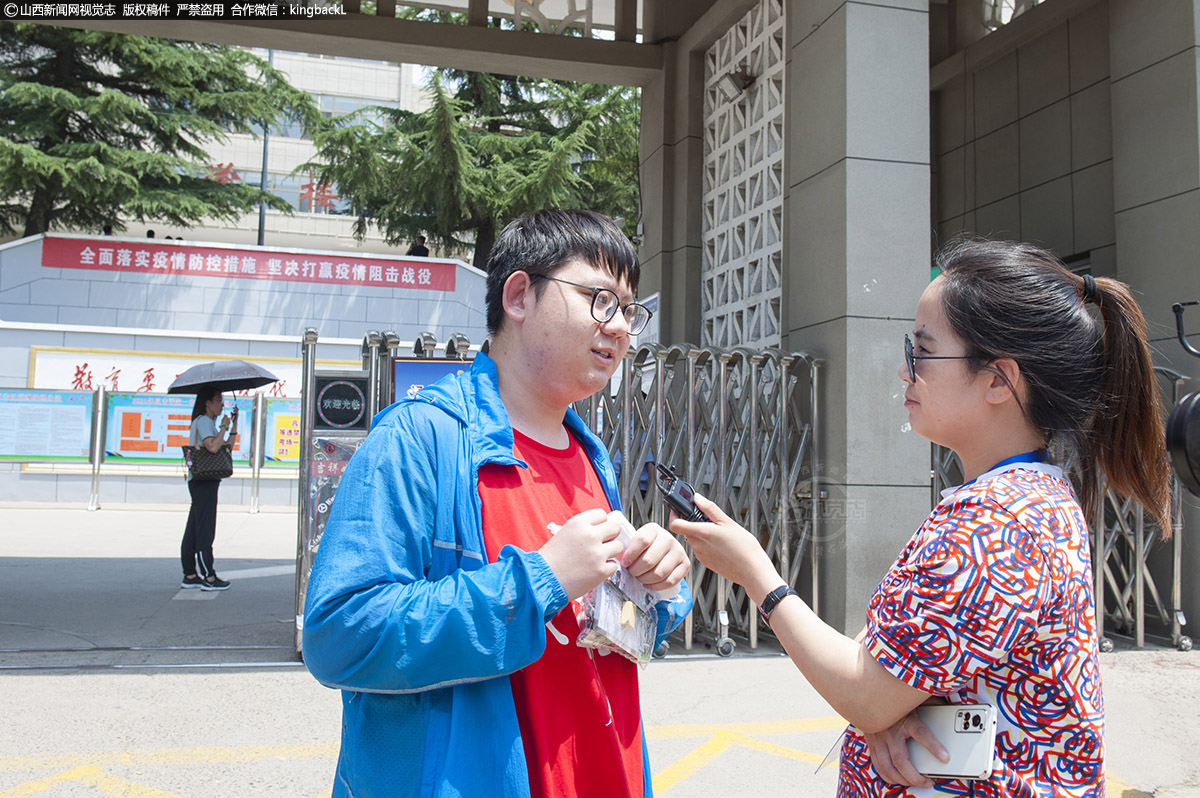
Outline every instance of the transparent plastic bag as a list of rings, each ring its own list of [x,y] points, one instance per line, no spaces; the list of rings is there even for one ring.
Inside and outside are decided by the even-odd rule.
[[[624,568],[620,567],[611,577],[583,596],[580,602],[578,645],[603,651],[611,651],[643,666],[652,659],[657,630],[657,613],[655,607],[661,596],[646,588]],[[622,524],[621,543],[627,546],[634,531],[631,525],[620,511],[614,511],[609,518],[616,517]]]
[[[581,598],[579,646],[605,651],[613,651],[642,666],[652,659],[657,627],[655,605],[658,599],[657,595],[647,590],[623,568],[619,568],[611,577]]]

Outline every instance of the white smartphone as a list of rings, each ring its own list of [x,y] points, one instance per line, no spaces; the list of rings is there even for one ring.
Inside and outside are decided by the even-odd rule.
[[[923,705],[917,708],[917,715],[949,753],[950,762],[942,763],[913,738],[906,741],[910,760],[919,772],[933,778],[983,779],[990,777],[993,765],[997,719],[995,707],[984,704],[946,704],[942,705]]]

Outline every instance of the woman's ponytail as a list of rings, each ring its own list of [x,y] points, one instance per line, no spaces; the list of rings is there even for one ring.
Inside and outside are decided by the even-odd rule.
[[[1134,497],[1159,522],[1164,538],[1171,534],[1170,511],[1170,467],[1165,448],[1165,433],[1158,389],[1147,339],[1144,316],[1126,285],[1115,279],[1087,277],[1095,287],[1094,300],[1103,319],[1104,367],[1098,406],[1092,418],[1088,438],[1096,463],[1117,493]],[[1084,282],[1083,295],[1086,301],[1089,286]]]
[[[1117,493],[1135,498],[1161,524],[1164,536],[1170,534],[1170,473],[1156,379],[1147,340],[1145,319],[1127,286],[1117,280],[1072,274],[1051,252],[1026,244],[966,239],[945,247],[936,258],[944,279],[940,298],[954,333],[966,343],[973,368],[987,368],[987,362],[1007,357],[1018,363],[1027,388],[1021,410],[1043,438],[1071,456],[1078,467],[1080,498],[1091,519],[1102,509],[1101,475]]]

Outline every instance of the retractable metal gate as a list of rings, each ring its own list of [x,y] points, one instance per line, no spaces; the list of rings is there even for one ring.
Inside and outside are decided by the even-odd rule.
[[[1097,516],[1090,523],[1097,630],[1102,651],[1112,651],[1114,642],[1106,636],[1106,629],[1130,638],[1136,647],[1143,647],[1147,636],[1163,638],[1181,650],[1191,650],[1193,641],[1180,630],[1186,622],[1181,601],[1183,520],[1180,483],[1172,473],[1172,537],[1168,542],[1161,539],[1159,526],[1147,517],[1138,504],[1107,489]],[[943,489],[960,484],[963,480],[961,467],[952,451],[935,445],[932,454],[932,480],[931,503],[935,506]],[[1156,366],[1162,395],[1177,403],[1186,376]],[[1157,584],[1169,577],[1169,595],[1164,596]]]
[[[654,463],[669,465],[754,534],[791,585],[815,607],[819,572],[811,542],[818,532],[819,512],[814,512],[813,498],[822,496],[817,463],[820,360],[804,353],[778,350],[720,349],[683,344],[665,347],[653,343],[631,351],[607,388],[575,407],[606,444],[617,468],[625,513],[636,527],[651,520],[666,525],[668,512],[654,487]],[[719,654],[728,655],[735,649],[732,633],[744,634],[752,648],[758,645],[758,613],[743,591],[695,562],[689,580],[695,595],[695,608],[682,629],[684,647],[691,649],[697,634],[711,639]]]
[[[1118,633],[1132,638],[1136,647],[1144,646],[1147,635],[1165,637],[1180,650],[1191,650],[1192,639],[1180,632],[1186,620],[1181,603],[1183,521],[1182,508],[1182,490],[1178,479],[1172,470],[1172,535],[1169,541],[1162,541],[1159,526],[1146,516],[1142,508],[1130,499],[1121,499],[1111,491],[1106,491],[1103,507],[1094,522],[1093,552],[1096,604],[1106,610],[1096,616],[1102,651],[1112,650],[1112,642],[1105,635],[1106,626],[1110,626]],[[1161,383],[1170,382],[1170,391],[1162,390],[1162,397],[1170,396],[1172,406],[1179,400],[1186,376],[1163,368],[1155,368]],[[1170,595],[1164,598],[1155,580],[1155,571],[1161,580],[1168,575]],[[1166,558],[1165,570],[1157,564]],[[1155,557],[1156,565],[1152,571],[1151,562]],[[1095,567],[1095,563],[1103,563],[1103,568]]]

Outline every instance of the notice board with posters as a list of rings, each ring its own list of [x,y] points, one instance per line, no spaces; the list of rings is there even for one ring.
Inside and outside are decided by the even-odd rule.
[[[0,462],[89,462],[94,396],[92,391],[81,392],[34,389],[0,389]]]
[[[301,427],[301,400],[286,398],[268,398],[265,407],[266,442],[262,464],[266,467],[296,467],[300,461]]]
[[[107,395],[105,447],[105,458],[111,462],[176,464],[182,462],[182,447],[188,445],[192,410],[196,399],[195,395],[177,394],[116,393]],[[227,415],[235,401],[241,421],[232,451],[234,465],[249,465],[249,422],[253,416],[253,397],[239,397],[232,399],[227,396],[222,414]],[[219,416],[215,423],[220,426]]]

